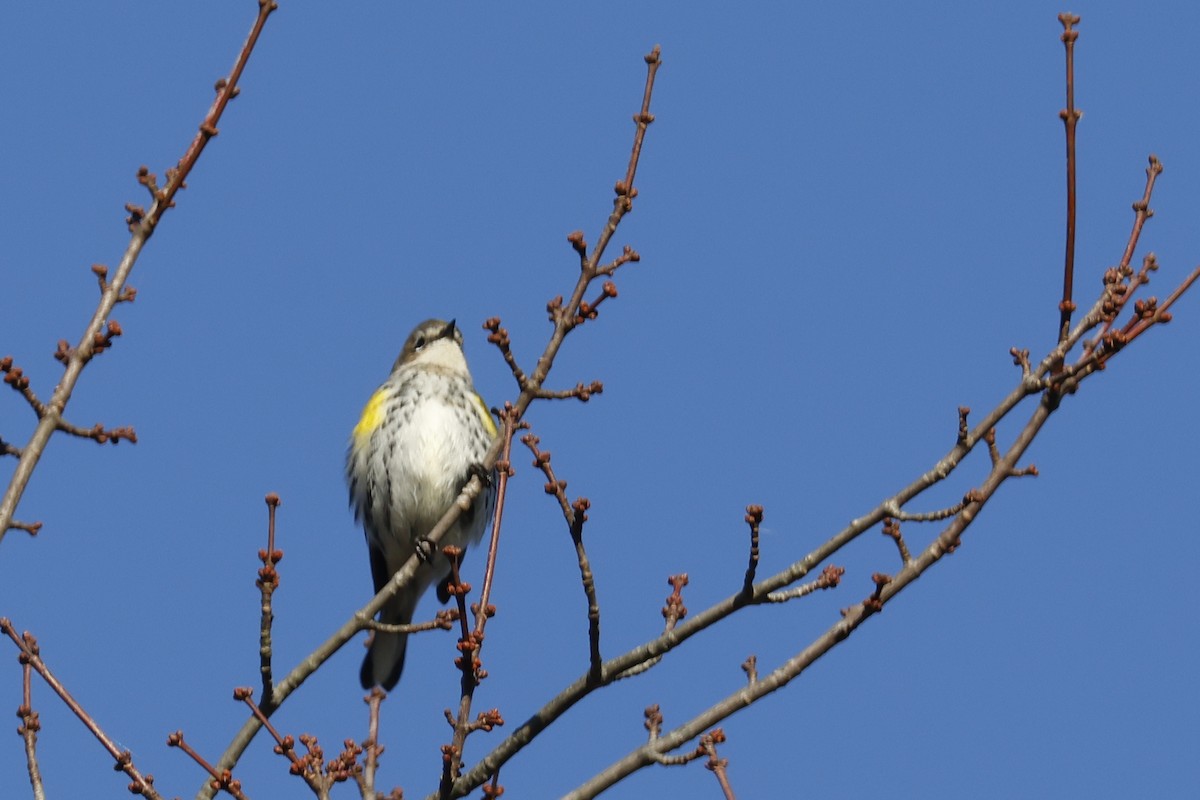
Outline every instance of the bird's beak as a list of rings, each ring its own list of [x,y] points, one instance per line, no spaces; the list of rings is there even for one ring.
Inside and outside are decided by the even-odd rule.
[[[456,320],[452,319],[447,324],[442,333],[442,338],[453,338],[456,328]]]

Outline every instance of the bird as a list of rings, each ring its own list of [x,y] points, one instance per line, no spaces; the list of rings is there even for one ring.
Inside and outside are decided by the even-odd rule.
[[[428,319],[413,328],[384,383],[372,394],[351,434],[346,460],[346,474],[351,506],[365,533],[376,594],[415,553],[422,560],[412,581],[387,602],[379,614],[380,623],[410,624],[419,598],[436,583],[439,600],[447,603],[450,563],[440,549],[451,544],[465,549],[479,542],[489,525],[495,507],[495,483],[481,465],[498,432],[487,406],[475,390],[463,349],[463,336],[453,320]],[[378,685],[389,691],[398,683],[405,661],[408,634],[375,631],[359,675],[364,690]],[[427,536],[470,480],[477,473],[485,484],[470,508],[463,512],[434,548],[428,547]]]

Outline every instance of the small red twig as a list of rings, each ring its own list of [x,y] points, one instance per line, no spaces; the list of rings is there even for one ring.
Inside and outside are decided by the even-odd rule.
[[[296,738],[289,735],[282,735],[269,721],[262,708],[253,701],[252,691],[248,686],[234,689],[233,699],[243,702],[275,741],[274,752],[289,760],[289,772],[302,778],[318,797],[327,797],[332,784],[352,779],[361,780],[363,767],[357,761],[363,753],[365,745],[361,746],[349,738],[343,742],[344,748],[338,755],[326,762],[323,749],[314,735],[302,734],[297,738],[306,749],[302,756],[296,753]]]
[[[722,728],[717,728],[701,737],[699,748],[707,757],[705,765],[707,769],[713,772],[722,790],[725,800],[735,800],[735,796],[728,778],[727,770],[728,764],[728,759],[719,758],[716,749],[716,745],[726,742],[726,737]]]
[[[499,349],[503,358],[510,369],[518,385],[519,390],[524,391],[528,382],[528,377],[517,363],[514,355],[511,350],[511,342],[507,329],[503,328],[499,317],[492,317],[483,322],[483,328],[489,331],[487,341]]]
[[[267,548],[259,550],[258,555],[263,565],[257,572],[256,586],[260,589],[260,672],[262,683],[262,696],[261,705],[265,707],[273,707],[274,685],[272,667],[272,656],[273,594],[279,585],[279,575],[275,565],[283,558],[283,551],[275,548],[275,530],[277,509],[281,503],[279,495],[273,492],[266,495],[265,499],[268,509],[268,537]]]
[[[882,531],[883,535],[893,539],[897,546],[902,563],[906,565],[912,561],[911,555],[900,529],[899,521],[891,517],[884,519]]]
[[[231,771],[227,769],[219,770],[205,759],[186,742],[182,731],[177,731],[169,735],[166,742],[168,746],[180,749],[212,777],[211,787],[215,790],[225,791],[237,800],[247,800],[242,792],[240,781],[233,777]]]
[[[662,615],[666,621],[665,630],[670,631],[675,627],[679,620],[687,616],[688,610],[682,600],[682,589],[689,584],[689,576],[685,573],[669,576],[667,583],[672,586],[672,592],[668,597],[664,606],[661,611]]]
[[[829,589],[837,587],[845,573],[845,568],[834,565],[827,565],[817,579],[787,590],[770,592],[766,597],[767,601],[774,603],[785,602],[805,596],[819,590]]]
[[[551,464],[552,454],[547,450],[540,450],[540,438],[530,433],[523,436],[521,440],[530,450],[534,457],[533,466],[539,469],[547,479],[543,489],[547,494],[555,497],[562,512],[575,548],[582,586],[588,605],[589,635],[589,673],[592,680],[599,680],[603,661],[600,646],[600,621],[601,615],[594,577],[583,540],[583,529],[591,502],[585,497],[579,497],[573,503],[569,501],[565,491],[567,482],[556,477]]]
[[[100,444],[110,443],[116,445],[122,440],[137,444],[138,439],[135,430],[129,426],[118,428],[106,429],[99,422],[90,428],[82,428],[71,424],[61,419],[57,425],[58,430],[77,437],[91,439]]]
[[[882,573],[874,573],[871,578],[875,585],[875,592],[863,602],[863,606],[867,612],[876,613],[883,611],[883,601],[882,594],[883,590],[892,580],[892,576]]]
[[[1062,299],[1059,305],[1060,319],[1058,341],[1062,342],[1069,336],[1071,316],[1076,307],[1073,301],[1073,281],[1076,223],[1076,127],[1082,113],[1074,107],[1074,45],[1079,33],[1071,27],[1080,22],[1080,17],[1065,12],[1057,16],[1064,28],[1061,39],[1064,44],[1066,56],[1066,108],[1059,114],[1065,125],[1066,139],[1067,205],[1066,236],[1063,291]]]
[[[580,303],[574,324],[579,325],[588,320],[595,320],[598,316],[598,310],[603,301],[611,297],[615,298],[619,295],[614,281],[609,280],[602,283],[602,293],[593,301]],[[616,262],[602,269],[609,270],[603,274],[609,274],[621,263],[626,263],[619,258]]]
[[[39,419],[46,415],[46,406],[38,398],[30,386],[30,379],[24,373],[23,369],[15,364],[11,356],[0,357],[0,370],[4,375],[3,382],[22,395]]]
[[[746,674],[748,683],[752,685],[756,683],[758,679],[757,662],[757,657],[752,654],[744,661],[741,667]]]

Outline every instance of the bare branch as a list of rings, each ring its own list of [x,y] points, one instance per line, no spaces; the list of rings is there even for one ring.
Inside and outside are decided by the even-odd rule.
[[[132,754],[127,750],[121,750],[101,729],[98,724],[82,707],[50,671],[40,656],[40,649],[34,636],[27,632],[19,636],[9,618],[0,618],[0,631],[8,635],[17,647],[21,664],[31,666],[94,736],[115,761],[115,769],[124,773],[132,780],[128,788],[131,793],[143,795],[151,800],[162,800],[153,787],[153,776],[142,774],[133,763]]]
[[[63,413],[85,366],[98,351],[97,344],[107,347],[120,328],[113,329],[110,314],[117,303],[132,300],[133,292],[126,289],[126,283],[142,249],[153,233],[166,210],[174,206],[174,197],[181,188],[207,143],[217,132],[216,126],[231,98],[236,95],[238,82],[267,18],[278,6],[273,0],[260,0],[258,15],[228,77],[218,81],[216,98],[187,151],[176,167],[168,171],[169,180],[166,188],[156,192],[149,212],[129,205],[132,237],[111,280],[107,280],[107,271],[97,275],[104,287],[98,306],[74,349],[59,347],[66,369],[52,396],[38,416],[39,421],[27,444],[23,447],[19,462],[0,501],[0,541],[10,527],[19,502],[52,434],[61,427]],[[149,170],[139,170],[139,181],[149,188]]]
[[[275,549],[275,532],[276,512],[281,502],[278,494],[272,492],[266,495],[265,500],[268,507],[268,540],[266,549],[259,550],[259,558],[263,565],[258,571],[256,585],[260,590],[260,670],[263,702],[268,705],[272,702],[273,690],[272,655],[273,593],[279,586],[279,575],[275,566],[283,557],[283,551]]]
[[[1058,341],[1063,341],[1069,335],[1071,315],[1076,307],[1072,299],[1075,247],[1076,209],[1076,125],[1083,114],[1074,107],[1074,45],[1079,33],[1071,27],[1080,22],[1080,17],[1065,12],[1057,16],[1064,28],[1061,38],[1064,44],[1066,56],[1066,108],[1059,114],[1064,123],[1066,136],[1067,208],[1063,294],[1059,307],[1060,313]]]
[[[237,800],[246,800],[246,796],[242,793],[240,781],[232,777],[232,773],[227,769],[219,771],[215,768],[185,741],[183,731],[176,731],[168,736],[167,745],[181,750],[210,775],[212,779],[211,784],[215,790],[225,791]]]
[[[22,703],[16,712],[21,721],[17,733],[23,737],[27,766],[34,800],[47,800],[36,751],[37,735],[41,728],[38,712],[33,710],[31,689],[32,675],[32,665],[23,652],[19,658],[22,665],[23,682]]]
[[[759,559],[759,532],[763,517],[764,510],[762,506],[753,504],[746,507],[745,521],[748,525],[750,535],[749,562],[745,573],[743,585],[743,592],[748,595],[752,594],[754,581]]]

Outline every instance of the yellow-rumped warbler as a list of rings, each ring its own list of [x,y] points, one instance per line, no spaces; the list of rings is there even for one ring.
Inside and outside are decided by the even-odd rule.
[[[498,431],[481,397],[475,391],[462,347],[463,337],[453,321],[428,320],[417,326],[409,336],[386,382],[372,395],[351,435],[346,468],[351,504],[366,533],[375,588],[377,593],[421,546],[424,560],[412,581],[383,607],[379,621],[391,624],[410,624],[420,596],[436,582],[441,603],[449,600],[445,584],[451,565],[440,551],[441,546],[454,545],[465,548],[479,541],[489,526],[496,496],[490,480],[469,511],[462,514],[434,551],[425,553],[423,540],[447,510],[481,464]],[[389,691],[397,683],[403,667],[407,635],[376,632],[359,674],[364,689],[378,684]]]

